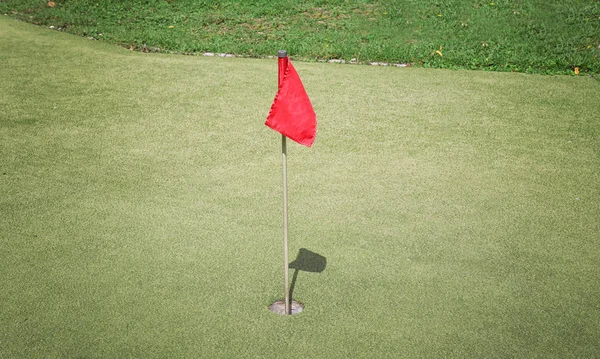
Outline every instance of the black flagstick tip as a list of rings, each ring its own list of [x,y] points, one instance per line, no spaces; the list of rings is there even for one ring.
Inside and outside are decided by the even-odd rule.
[[[279,50],[278,52],[278,56],[279,58],[283,58],[287,57],[287,51],[285,50]]]

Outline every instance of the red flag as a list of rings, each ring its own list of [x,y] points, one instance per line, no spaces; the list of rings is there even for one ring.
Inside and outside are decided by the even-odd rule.
[[[291,62],[287,57],[279,58],[279,86],[278,91],[270,110],[265,125],[293,140],[305,146],[311,147],[314,141],[316,133],[316,115],[309,98],[297,73]]]

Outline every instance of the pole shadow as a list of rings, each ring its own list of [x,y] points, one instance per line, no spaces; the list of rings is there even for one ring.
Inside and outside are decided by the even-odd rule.
[[[289,264],[289,268],[295,269],[289,291],[289,297],[293,299],[293,293],[296,283],[298,276],[299,271],[311,272],[316,273],[320,273],[324,271],[326,267],[327,261],[325,257],[301,247],[295,260]]]

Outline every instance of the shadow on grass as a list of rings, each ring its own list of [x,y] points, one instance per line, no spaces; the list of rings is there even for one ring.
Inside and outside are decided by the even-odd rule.
[[[289,293],[289,297],[293,299],[293,293],[296,283],[298,276],[299,271],[312,272],[316,273],[320,273],[324,271],[327,263],[327,261],[325,257],[301,247],[295,260],[289,264],[289,268],[295,269],[290,287]]]

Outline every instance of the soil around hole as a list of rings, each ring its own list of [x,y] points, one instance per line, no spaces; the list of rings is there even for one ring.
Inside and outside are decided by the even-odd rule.
[[[269,310],[274,313],[282,315],[286,315],[285,310],[285,304],[284,300],[277,300],[269,306]],[[290,312],[291,311],[290,315],[298,314],[302,312],[304,308],[303,304],[292,299],[291,304]]]

